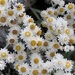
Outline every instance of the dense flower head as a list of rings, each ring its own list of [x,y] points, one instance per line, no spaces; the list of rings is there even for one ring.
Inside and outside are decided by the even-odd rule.
[[[58,5],[58,7],[56,8],[53,6],[42,11],[41,12],[40,14],[42,18],[42,27],[46,28],[48,30],[45,32],[43,32],[43,29],[35,23],[34,19],[30,16],[26,14],[25,10],[25,6],[24,5],[20,3],[16,3],[10,7],[11,3],[6,0],[0,0],[0,26],[3,27],[5,26],[9,27],[8,31],[9,31],[6,38],[6,45],[5,47],[0,49],[0,70],[4,70],[6,66],[6,63],[13,63],[14,70],[15,69],[16,69],[20,75],[49,75],[52,73],[54,73],[54,75],[61,75],[59,74],[66,75],[72,75],[71,73],[74,64],[72,60],[69,60],[63,56],[63,55],[58,52],[62,51],[60,52],[64,51],[65,53],[69,52],[74,51],[75,39],[75,34],[74,32],[75,28],[74,23],[74,19],[75,19],[73,15],[75,15],[74,10],[75,8],[73,3],[69,3],[65,5],[65,2],[62,0],[52,0],[53,4]],[[11,49],[9,49],[9,46],[13,48]]]

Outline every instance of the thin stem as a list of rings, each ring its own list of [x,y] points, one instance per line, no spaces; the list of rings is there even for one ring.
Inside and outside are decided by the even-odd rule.
[[[36,10],[32,8],[29,9],[31,10],[38,20],[40,20],[40,18],[36,12]],[[39,11],[38,10],[38,12],[39,12]]]

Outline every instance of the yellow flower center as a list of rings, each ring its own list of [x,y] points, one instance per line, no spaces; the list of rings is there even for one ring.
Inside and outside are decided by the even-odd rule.
[[[73,4],[69,4],[68,6],[68,10],[69,8],[70,10],[74,8]]]
[[[38,41],[37,46],[42,46],[42,41]]]
[[[13,43],[16,41],[14,39],[10,39],[10,43],[14,44]]]
[[[52,51],[50,54],[51,57],[54,57],[55,55],[54,51],[53,53]]]
[[[71,66],[72,65],[68,62],[66,62],[66,68],[70,68]]]
[[[39,63],[39,59],[37,58],[35,58],[34,61],[35,64],[38,64]]]
[[[0,10],[0,14],[2,14],[2,10]]]
[[[60,12],[64,12],[64,8],[60,8],[59,10]]]
[[[18,57],[19,60],[22,60],[23,58],[22,54],[21,56],[20,54]]]
[[[58,64],[61,65],[62,65],[62,61],[58,61]]]
[[[18,67],[21,65],[19,64],[16,65],[16,70],[18,70]]]
[[[50,16],[52,13],[52,11],[49,10],[48,13]]]
[[[58,15],[58,11],[54,11],[54,15],[58,16],[56,15]]]
[[[69,43],[72,44],[74,43],[74,39],[69,39]]]
[[[48,22],[53,22],[53,18],[48,18]]]
[[[34,22],[33,18],[31,18],[27,21],[30,23],[31,21],[33,23]]]
[[[71,19],[71,15],[67,15],[66,17],[69,21]]]
[[[35,25],[33,23],[31,26],[30,24],[30,29],[34,30],[35,29]]]
[[[32,40],[31,42],[31,46],[35,46],[36,44],[36,40]]]
[[[7,53],[6,52],[2,52],[1,55],[3,58],[7,57]]]
[[[17,51],[20,51],[21,50],[21,46],[19,45],[17,45],[16,48]]]
[[[3,5],[5,5],[6,1],[4,0],[0,0],[0,4]]]
[[[24,18],[24,13],[22,14],[21,14],[18,16],[22,18],[23,16]]]
[[[21,67],[20,70],[22,73],[26,72],[26,68],[25,67]]]
[[[45,69],[43,69],[42,72],[42,74],[47,74],[47,70]]]
[[[38,36],[42,35],[42,30],[39,30],[37,33]]]
[[[53,30],[53,27],[51,26],[48,28],[51,30]]]
[[[2,23],[6,22],[6,17],[1,17],[0,20]]]
[[[34,75],[38,75],[39,74],[38,70],[33,70],[32,74]]]
[[[75,24],[71,25],[74,27],[72,28],[75,28]]]
[[[17,23],[17,20],[15,19],[13,20],[12,20],[9,22],[13,25]]]
[[[47,34],[47,38],[50,38],[51,37],[50,34]]]
[[[58,30],[58,34],[61,34],[61,30],[59,28]]]
[[[74,17],[75,15],[75,10],[73,13]]]
[[[43,45],[46,47],[48,46],[48,42],[46,40],[46,43],[45,41]]]
[[[66,36],[64,39],[65,43],[67,40]]]
[[[9,10],[8,13],[9,16],[11,16],[15,13],[11,10]]]
[[[70,34],[70,30],[68,29],[66,29],[65,32],[66,34]]]
[[[57,49],[59,48],[59,44],[57,43],[56,43],[52,46]]]
[[[18,32],[17,30],[13,30],[12,33],[13,34],[15,35],[19,33]]]
[[[28,31],[27,30],[24,34],[26,35],[24,36],[30,37],[31,35],[32,34]]]
[[[21,4],[18,4],[17,9],[18,10],[22,10],[22,8],[23,8]]]

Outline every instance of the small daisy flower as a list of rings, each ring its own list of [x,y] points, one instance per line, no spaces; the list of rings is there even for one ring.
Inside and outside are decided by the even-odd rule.
[[[64,29],[64,33],[68,35],[74,35],[74,31],[71,27],[69,28],[70,27],[65,27]]]
[[[74,10],[74,4],[73,3],[69,3],[65,5],[65,10],[68,12],[70,12]]]
[[[53,34],[49,31],[48,30],[45,34],[45,39],[47,40],[51,40],[55,38]]]
[[[49,15],[53,15],[54,11],[54,9],[52,8],[47,8],[46,10]]]
[[[66,52],[69,52],[70,50],[70,46],[68,45],[67,44],[64,48],[65,53]]]
[[[55,19],[57,17],[59,13],[58,9],[54,9],[53,17],[54,15]]]
[[[66,14],[64,17],[65,20],[69,22],[72,22],[73,20],[72,21],[73,17],[71,14]]]
[[[59,13],[59,14],[64,15],[65,11],[65,8],[61,6],[62,7],[58,7]]]
[[[18,71],[20,75],[21,74],[24,75],[29,73],[29,67],[27,63],[25,63],[23,64],[18,67]]]
[[[39,68],[33,68],[33,66],[30,70],[30,71],[29,75],[40,75],[40,71]]]
[[[27,41],[27,39],[31,37],[32,35],[33,37],[33,33],[29,30],[27,28],[23,28],[25,29],[21,30],[21,34],[20,32],[21,36],[19,37],[25,41]]]
[[[44,40],[43,43],[42,49],[45,50],[46,50],[51,48],[51,44],[48,40]]]
[[[4,8],[7,7],[7,0],[0,0],[0,7]]]
[[[6,25],[7,27],[7,16],[4,14],[0,16],[0,22],[1,26],[5,26]]]
[[[62,34],[61,34],[58,36],[59,44],[60,42],[63,46],[63,44],[68,44],[69,40],[69,36],[64,33]]]
[[[31,66],[34,67],[32,66],[36,67],[39,67],[43,62],[39,54],[35,53],[33,53],[30,57]]]
[[[0,70],[4,70],[6,66],[6,63],[2,60],[0,60]]]
[[[41,22],[42,26],[47,28],[48,25],[47,22],[43,21]]]
[[[24,51],[25,48],[24,43],[23,45],[20,41],[19,43],[14,44],[13,48],[16,52],[20,52]]]
[[[9,31],[12,35],[14,35],[18,36],[20,32],[21,29],[20,26],[14,26],[10,28]]]
[[[53,17],[50,17],[48,19],[47,17],[47,22],[48,24],[52,24],[57,20]]]
[[[15,61],[15,57],[14,54],[10,53],[9,55],[8,53],[8,56],[6,60],[7,63],[13,63]]]
[[[18,71],[19,68],[18,67],[23,63],[19,62],[16,62],[12,65],[14,65],[14,69],[16,69]]]
[[[6,48],[2,49],[0,51],[0,58],[3,59],[7,59],[9,52]]]
[[[21,63],[26,61],[27,56],[26,53],[27,52],[18,52],[20,53],[16,54],[15,60],[18,62],[22,62]]]
[[[32,37],[29,39],[28,40],[27,42],[26,40],[26,44],[29,49],[33,49],[33,48],[37,47],[37,42],[36,37],[32,36],[34,37]]]
[[[65,63],[65,71],[68,72],[66,71],[71,72],[73,66],[73,62],[69,60],[66,60]]]
[[[15,8],[18,15],[24,12],[25,10],[23,4],[19,3],[17,3],[16,6],[16,8]]]
[[[45,55],[49,61],[50,60],[53,59],[56,53],[57,52],[53,49],[51,49],[47,51],[46,52],[45,54],[47,55]]]
[[[40,15],[44,18],[48,18],[48,14],[47,11],[43,10],[43,12],[42,10]]]
[[[8,20],[14,20],[16,17],[15,18],[16,14],[16,13],[14,9],[7,9],[6,13],[7,13]]]
[[[17,36],[15,36],[11,34],[9,34],[8,36],[7,34],[7,39],[6,40],[8,44],[15,44],[18,40]]]

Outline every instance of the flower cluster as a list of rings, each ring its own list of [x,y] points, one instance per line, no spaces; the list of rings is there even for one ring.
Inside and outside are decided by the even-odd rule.
[[[43,33],[42,28],[35,23],[33,18],[25,13],[25,8],[23,4],[19,3],[15,3],[15,4],[10,6],[10,2],[7,1],[9,0],[0,0],[0,25],[1,27],[6,26],[10,27],[9,28],[9,32],[7,36],[6,41],[7,42],[5,47],[0,49],[0,70],[4,70],[6,66],[6,63],[13,63],[14,69],[16,69],[20,75],[51,75],[53,73],[54,75],[58,75],[62,74],[67,75],[72,75],[71,70],[72,72],[73,66],[73,61],[65,59],[61,54],[57,53],[58,51],[59,50],[67,52],[72,51],[74,51],[74,47],[73,45],[75,44],[74,25],[74,16],[71,17],[72,13],[73,11],[74,13],[74,4],[70,3],[64,6],[60,6],[56,9],[52,7],[48,8],[48,9],[41,12],[41,15],[43,19],[42,24],[42,26],[47,28],[47,32],[45,33]],[[8,47],[11,46],[13,49],[10,50]],[[58,3],[54,2],[55,4],[59,4],[60,0]],[[58,17],[59,15],[64,17]],[[64,14],[66,11],[66,15]],[[53,1],[55,0],[51,0]]]

